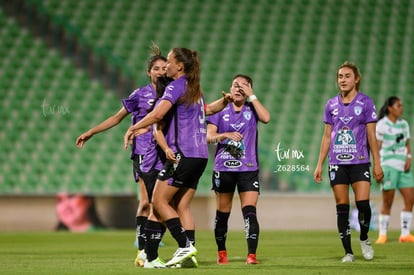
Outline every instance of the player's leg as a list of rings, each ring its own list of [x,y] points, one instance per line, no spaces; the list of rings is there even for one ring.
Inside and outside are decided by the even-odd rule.
[[[387,239],[387,233],[389,225],[390,217],[391,210],[394,198],[395,191],[394,189],[386,190],[383,187],[382,194],[382,204],[381,211],[379,217],[379,236],[376,242],[378,244],[382,244],[386,243]]]
[[[158,251],[159,245],[164,234],[166,230],[165,226],[160,222],[153,208],[152,208],[145,227],[146,239],[147,237],[145,253],[146,251],[146,260],[144,264],[144,268],[161,268],[165,267],[165,263],[159,258]]]
[[[404,207],[400,215],[401,223],[401,234],[399,240],[401,242],[414,242],[414,236],[410,234],[411,223],[412,221],[412,213],[414,201],[414,184],[411,172],[407,172],[401,174],[399,189],[404,201]]]
[[[352,262],[354,258],[352,249],[351,244],[351,233],[349,221],[350,204],[349,199],[349,184],[334,184],[332,187],[336,204],[337,220],[337,227],[340,239],[345,252],[345,257],[341,260],[344,262]]]
[[[228,230],[228,222],[230,215],[232,207],[233,198],[236,187],[237,180],[236,173],[230,172],[226,172],[214,171],[212,177],[212,189],[215,193],[216,203],[216,210],[214,230],[214,234],[218,252],[217,260],[217,264],[228,264],[228,261],[226,245],[226,241]]]
[[[191,189],[185,188],[187,189],[180,189],[174,197],[174,201],[173,205],[174,205],[176,209],[182,225],[185,230],[187,236],[191,243],[195,246],[195,224],[193,216],[190,209],[191,201],[196,191],[195,189]]]
[[[363,256],[366,260],[371,260],[374,256],[374,251],[368,237],[368,233],[369,231],[372,212],[371,211],[370,202],[369,197],[370,199],[370,181],[362,181],[353,182],[352,186],[355,196],[356,206],[358,210],[358,216],[360,227],[360,243]]]
[[[226,245],[226,241],[228,230],[228,222],[230,215],[232,207],[233,198],[234,192],[221,193],[218,191],[215,192],[216,200],[216,211],[214,231],[215,239],[218,251],[217,264],[228,264],[227,250]]]
[[[256,258],[256,252],[258,245],[260,229],[257,217],[257,213],[256,207],[259,195],[260,187],[258,176],[258,171],[251,172],[238,173],[238,177],[237,186],[239,193],[241,203],[241,207],[245,228],[246,238],[248,250],[246,262],[248,264],[257,264],[259,263]]]
[[[150,212],[147,223],[145,225],[146,246],[145,250],[146,254],[146,260],[143,268],[160,268],[165,267],[165,263],[158,257],[158,249],[163,236],[166,230],[165,226],[160,222],[158,214],[154,210],[153,204],[151,203],[150,206]],[[143,179],[144,179],[149,199],[151,202],[153,201],[153,195],[156,191],[157,177],[159,171],[155,169],[147,173],[143,173]]]

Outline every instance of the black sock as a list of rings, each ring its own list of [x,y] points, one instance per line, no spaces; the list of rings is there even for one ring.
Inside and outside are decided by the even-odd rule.
[[[368,239],[368,234],[370,225],[371,215],[371,208],[369,202],[369,200],[364,200],[362,201],[356,201],[356,205],[358,210],[358,218],[360,226],[360,241],[364,241]]]
[[[340,238],[342,242],[342,244],[346,254],[353,254],[353,252],[351,246],[351,233],[349,223],[349,208],[350,208],[348,204],[340,204],[336,206],[337,212],[337,226]]]
[[[257,246],[258,246],[259,234],[260,229],[259,226],[257,219],[256,212],[256,207],[254,206],[246,206],[242,208],[242,210],[245,226],[246,237],[248,249],[248,254],[256,254]]]
[[[184,229],[181,224],[180,220],[177,216],[177,218],[173,218],[166,221],[165,223],[171,234],[177,242],[177,243],[180,248],[184,248],[188,246],[186,245],[189,244],[189,241],[186,234]]]
[[[221,212],[217,210],[216,212],[215,225],[214,231],[216,243],[218,248],[218,251],[226,250],[226,238],[228,230],[228,221],[230,214],[231,213],[227,213]]]
[[[158,250],[159,244],[165,231],[165,227],[159,222],[148,220],[145,227],[146,241],[146,249],[145,249],[147,256],[147,258],[149,262],[155,260],[158,256]]]
[[[137,216],[136,219],[136,236],[138,244],[138,248],[139,250],[143,250],[145,247],[145,241],[146,243],[145,236],[145,230],[144,230],[146,222],[147,222],[147,217],[143,216]]]
[[[187,230],[185,231],[188,239],[192,244],[194,247],[195,245],[195,230]]]

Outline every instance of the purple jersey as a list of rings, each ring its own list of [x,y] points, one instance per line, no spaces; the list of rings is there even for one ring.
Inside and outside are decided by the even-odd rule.
[[[165,154],[162,150],[158,145],[155,139],[156,138],[151,138],[148,147],[144,156],[144,160],[142,164],[141,165],[141,170],[146,173],[151,171],[152,169],[161,170],[163,166],[166,159]],[[170,112],[164,117],[163,121],[167,123],[168,123],[167,118],[168,117],[169,117]],[[153,124],[151,127],[151,131],[153,132],[154,128],[157,125]],[[161,99],[157,99],[159,100],[155,103],[155,107],[159,104]],[[165,135],[165,131],[163,130],[164,135]]]
[[[163,166],[163,163],[161,159],[161,154],[165,154],[159,147],[156,142],[154,138],[152,138],[149,143],[147,150],[144,156],[144,160],[142,164],[141,165],[141,171],[147,173],[154,169],[159,170],[161,170]]]
[[[251,103],[248,103],[243,106],[240,112],[236,112],[234,109],[233,104],[229,104],[220,112],[208,117],[208,122],[217,126],[218,133],[231,132],[237,132],[243,135],[243,138],[239,143],[231,140],[224,140],[218,143],[215,158],[214,171],[234,171],[241,172],[258,170],[257,147],[258,149],[257,142],[258,133],[257,129],[258,119],[257,115]]]
[[[156,92],[151,83],[143,87],[137,89],[132,92],[128,98],[122,101],[125,108],[131,115],[131,120],[132,126],[139,121],[148,114],[149,110],[151,110],[155,100],[156,96]],[[149,143],[152,138],[152,133],[147,133],[136,137],[133,144],[132,149],[132,154],[144,155],[147,149]]]
[[[375,106],[371,98],[362,93],[358,92],[352,102],[346,105],[342,102],[340,94],[328,100],[325,110],[324,118],[324,122],[332,126],[331,139],[329,151],[329,164],[345,165],[348,164],[360,164],[369,163],[370,159],[368,141],[367,137],[366,124],[372,122],[376,122],[377,118]]]
[[[206,135],[206,131],[204,98],[203,95],[196,104],[187,105],[180,102],[179,99],[185,94],[187,81],[185,76],[182,76],[169,84],[166,88],[161,100],[168,100],[174,105],[172,115],[171,122],[168,124],[167,133],[165,137],[168,145],[175,153],[180,152],[187,158],[208,158],[208,149]]]

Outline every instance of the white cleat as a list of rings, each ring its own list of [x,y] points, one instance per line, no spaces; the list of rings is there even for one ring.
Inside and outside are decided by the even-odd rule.
[[[342,263],[354,262],[354,256],[353,254],[349,254],[349,253],[345,255],[341,260]]]
[[[368,239],[364,241],[360,241],[361,248],[363,256],[366,260],[372,260],[374,256],[374,251],[369,240],[370,239]]]
[[[150,262],[147,259],[145,262],[143,267],[146,268],[166,268],[166,266],[164,262],[163,262],[159,257],[154,260]]]
[[[197,250],[191,243],[190,246],[185,248],[178,248],[174,254],[172,259],[170,260],[165,264],[167,267],[176,265],[177,264],[182,262],[188,258],[192,258],[191,257],[196,255],[197,254]]]

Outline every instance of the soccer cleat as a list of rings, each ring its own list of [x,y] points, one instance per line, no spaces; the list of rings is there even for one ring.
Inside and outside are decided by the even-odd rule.
[[[186,259],[181,262],[181,264],[178,264],[183,268],[197,268],[198,266],[198,262],[195,256],[193,256],[191,257]]]
[[[405,236],[401,236],[399,237],[399,241],[400,243],[409,242],[414,242],[414,236],[410,234],[409,234]]]
[[[387,236],[385,235],[379,235],[379,236],[375,243],[378,244],[385,244],[387,241]]]
[[[248,254],[246,261],[246,264],[250,265],[251,264],[257,264],[259,263],[257,259],[256,258],[256,254]]]
[[[221,250],[223,251],[218,251],[217,264],[222,265],[228,264],[229,262],[227,256],[227,251],[225,250]]]
[[[366,260],[372,260],[374,256],[374,251],[369,240],[370,239],[368,239],[364,241],[360,241],[361,248],[363,256]]]
[[[174,254],[172,259],[167,262],[166,265],[167,266],[173,266],[177,264],[177,263],[181,263],[184,260],[188,258],[191,258],[191,256],[195,256],[197,254],[197,250],[191,243],[190,246],[185,248],[181,248],[179,247]]]
[[[143,267],[146,259],[146,254],[144,250],[138,250],[137,253],[137,257],[136,257],[134,262],[135,266],[139,267]]]
[[[349,253],[345,255],[341,260],[342,263],[353,262],[354,262],[354,256],[353,254],[349,254]]]
[[[156,259],[150,262],[147,260],[145,260],[145,262],[143,266],[145,268],[166,268],[166,266],[164,262],[158,257]]]

